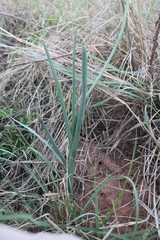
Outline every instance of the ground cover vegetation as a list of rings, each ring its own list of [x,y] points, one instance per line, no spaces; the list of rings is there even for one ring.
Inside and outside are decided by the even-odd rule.
[[[159,165],[160,159],[160,42],[160,6],[158,0],[125,0],[114,0],[110,1],[96,0],[57,1],[45,0],[30,0],[26,2],[22,1],[0,0],[0,55],[0,171],[0,222],[34,232],[44,231],[73,233],[85,239],[159,239],[160,235],[160,169]]]

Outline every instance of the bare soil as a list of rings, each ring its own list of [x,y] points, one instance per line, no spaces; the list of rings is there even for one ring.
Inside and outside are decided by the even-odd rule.
[[[115,175],[115,178],[110,180],[102,189],[99,193],[98,196],[99,211],[101,212],[102,218],[106,216],[114,205],[115,202],[119,195],[125,181],[123,177],[127,175],[127,171],[129,170],[129,165],[126,165],[126,161],[124,159],[124,167],[120,167],[117,163],[116,160],[106,155],[105,151],[99,147],[96,143],[92,143],[86,142],[81,150],[81,158],[77,161],[76,168],[77,180],[75,192],[75,198],[78,202],[80,206],[84,207],[87,202],[94,193],[95,185],[96,183],[96,189],[101,184],[108,178]],[[131,183],[128,182],[124,192],[108,223],[114,222],[117,227],[117,231],[122,234],[128,232],[133,231],[134,224],[135,220],[135,199],[133,193],[133,189]],[[145,210],[141,207],[139,219],[143,220],[146,218],[147,214]],[[94,212],[94,198],[93,203],[87,207],[87,212]],[[133,166],[130,177],[132,177],[137,170],[137,164],[133,164]],[[139,192],[141,188],[142,181],[141,179],[136,183],[137,191]],[[147,204],[147,193],[143,201]],[[133,222],[128,227],[129,222]],[[142,228],[146,227],[142,223]],[[93,223],[90,223],[92,228]]]
[[[139,199],[143,201],[147,206],[149,193],[145,188],[146,184],[145,180],[142,176],[144,159],[142,159],[143,153],[140,151],[144,140],[142,130],[138,129],[140,138],[140,142],[138,142],[136,149],[136,153],[134,157],[134,161],[132,161],[132,157],[136,133],[136,129],[134,127],[136,123],[135,119],[127,112],[125,106],[117,107],[114,109],[105,108],[104,115],[102,114],[101,119],[106,119],[109,128],[110,142],[103,139],[98,143],[97,139],[88,141],[82,140],[79,146],[79,150],[76,165],[75,198],[79,205],[83,208],[94,192],[106,179],[111,178],[111,180],[107,182],[98,194],[98,198],[99,210],[103,220],[112,208],[114,208],[114,212],[106,224],[109,226],[112,221],[112,227],[115,226],[113,231],[120,234],[133,231],[135,223],[135,215],[136,211],[135,198],[133,192],[133,185],[128,181],[122,196],[119,201],[118,205],[115,207],[115,202],[119,195],[123,187],[125,180],[124,176],[127,176],[132,162],[132,167],[129,175],[136,187]],[[139,219],[140,223],[139,228],[142,229],[146,228],[146,224],[152,219],[148,217],[147,211],[144,208],[140,206]],[[95,130],[96,136],[101,136],[104,129],[104,122],[100,122]],[[94,200],[86,209],[87,212],[95,212]],[[93,227],[95,223],[91,221],[89,224]],[[124,118],[127,123],[124,128]],[[133,130],[128,130],[133,128]]]

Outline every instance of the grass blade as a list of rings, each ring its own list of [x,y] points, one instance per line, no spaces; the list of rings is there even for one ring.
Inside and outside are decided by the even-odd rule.
[[[64,164],[61,157],[60,157],[54,149],[50,146],[46,140],[45,140],[37,133],[31,128],[25,125],[19,121],[11,117],[12,120],[17,123],[21,126],[28,130],[28,131],[34,135],[42,142],[51,150],[60,161],[63,165]]]
[[[58,92],[58,94],[60,101],[62,109],[64,119],[66,127],[69,143],[70,146],[72,142],[72,137],[70,127],[68,118],[66,110],[66,108],[63,97],[61,87],[58,79],[57,74],[54,67],[53,63],[48,50],[44,42],[43,43],[44,47],[49,63],[52,73],[53,76],[55,81],[56,88]]]
[[[48,130],[42,119],[40,119],[40,121],[43,127],[48,138],[51,145],[52,145],[53,149],[54,150],[61,160],[61,161],[63,164],[64,169],[66,170],[66,160],[63,155],[60,151],[51,135]]]
[[[98,187],[96,189],[92,195],[83,208],[83,211],[87,210],[86,209],[90,204],[97,196],[104,186],[111,180],[116,179],[115,176],[111,176],[113,177],[108,178]]]
[[[75,109],[76,103],[76,87],[75,82],[76,84],[75,75],[76,71],[75,70],[75,55],[76,45],[77,31],[76,31],[74,39],[73,53],[72,66],[72,127],[71,132],[72,130],[72,137],[74,134],[76,123]]]
[[[128,172],[127,177],[124,176],[125,180],[126,179],[123,185],[122,189],[119,194],[119,195],[114,204],[114,207],[112,207],[112,208],[104,219],[103,222],[103,224],[105,224],[111,216],[113,214],[114,210],[117,206],[125,190],[128,179],[130,180],[128,181],[132,181],[129,177],[131,173],[132,168],[135,157],[137,145],[137,131],[136,133],[134,145],[133,154],[132,153],[132,158]],[[136,218],[137,220],[138,222],[138,218]],[[135,184],[132,182],[131,182],[131,183]],[[134,185],[133,188],[135,187]],[[136,209],[137,211],[137,208]]]
[[[31,149],[35,154],[39,156],[39,158],[41,158],[52,170],[52,172],[56,173],[56,174],[60,179],[60,175],[59,174],[52,163],[51,164],[51,160],[50,162],[44,155],[43,157],[43,154],[34,148],[30,147],[28,148]]]
[[[71,192],[73,189],[73,176],[74,172],[75,160],[78,144],[82,125],[84,112],[86,100],[87,79],[87,56],[85,48],[83,48],[82,51],[82,94],[81,98],[80,105],[78,112],[76,124],[75,133],[74,132],[72,147],[70,152],[69,163],[69,168],[70,182]]]
[[[129,8],[130,0],[128,0],[126,4],[123,18],[121,28],[116,42],[111,53],[110,54],[105,64],[104,65],[104,66],[90,88],[87,93],[87,100],[93,90],[97,84],[99,80],[102,76],[104,72],[108,66],[118,46],[123,34],[125,28],[127,17],[128,12]]]
[[[86,98],[87,80],[87,56],[85,48],[83,48],[82,55],[82,93],[80,105],[77,118],[75,133],[74,135],[72,149],[72,154],[71,154],[73,158],[75,158],[78,145],[80,133],[81,131],[81,127],[82,125],[84,112],[85,108]]]
[[[40,188],[42,189],[43,193],[48,193],[47,187],[45,185],[41,184],[41,182],[31,170],[27,165],[28,164],[24,164],[25,167],[32,177],[37,183]]]

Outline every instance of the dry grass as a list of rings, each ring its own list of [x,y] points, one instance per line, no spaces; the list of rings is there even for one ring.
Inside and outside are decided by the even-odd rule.
[[[65,126],[53,78],[50,71],[42,42],[44,39],[53,59],[62,87],[68,114],[71,117],[71,99],[72,55],[74,32],[78,29],[76,55],[76,78],[81,85],[81,45],[85,46],[88,52],[88,89],[92,84],[108,58],[114,46],[119,34],[126,1],[96,1],[92,0],[62,1],[32,1],[18,1],[1,0],[1,34],[0,86],[1,96],[0,101],[1,141],[0,146],[1,168],[0,176],[1,196],[0,204],[2,215],[14,213],[26,213],[32,216],[40,224],[25,223],[21,220],[21,225],[34,232],[51,227],[56,231],[75,231],[73,224],[78,228],[77,233],[89,239],[102,239],[102,235],[98,235],[88,224],[96,220],[94,215],[92,219],[84,218],[82,222],[72,220],[83,212],[76,201],[65,203],[68,196],[66,185],[67,177],[64,173],[63,168],[58,162],[53,153],[30,133],[13,122],[10,117],[14,118],[29,126],[45,139],[45,134],[37,119],[37,114],[41,116],[60,149],[67,158],[68,151],[68,140],[65,130]],[[108,67],[104,72],[87,101],[84,122],[82,129],[81,140],[83,146],[87,141],[99,144],[116,162],[122,170],[126,167],[126,176],[133,157],[137,165],[129,176],[138,187],[139,203],[142,208],[146,209],[146,217],[138,220],[146,223],[142,239],[147,239],[147,231],[154,233],[154,227],[159,228],[159,196],[160,192],[159,185],[160,172],[159,165],[160,132],[159,123],[160,91],[159,66],[160,60],[159,41],[159,22],[155,23],[159,17],[157,11],[159,7],[158,1],[143,1],[133,0],[130,6],[125,31]],[[114,222],[104,227],[115,228]],[[49,161],[58,173],[54,174]],[[17,221],[11,221],[12,225],[17,225]],[[136,154],[133,153],[136,141]],[[52,196],[47,196],[49,190]],[[78,154],[78,158],[82,155]]]

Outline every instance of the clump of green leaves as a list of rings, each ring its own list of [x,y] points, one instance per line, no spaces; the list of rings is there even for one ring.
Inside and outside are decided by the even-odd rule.
[[[41,140],[46,146],[50,148],[50,149],[59,160],[62,164],[64,169],[65,174],[67,174],[68,178],[68,190],[70,195],[73,196],[73,181],[74,175],[75,161],[81,129],[85,108],[86,99],[87,81],[87,55],[86,51],[84,47],[82,49],[82,77],[81,86],[81,93],[80,102],[76,99],[79,99],[77,95],[76,83],[76,79],[75,77],[76,73],[75,64],[75,59],[76,37],[75,33],[73,52],[72,73],[72,93],[71,100],[72,98],[71,111],[71,118],[69,121],[69,117],[67,114],[66,107],[61,86],[52,60],[48,50],[44,42],[45,51],[48,59],[52,74],[54,78],[57,91],[63,114],[64,121],[65,123],[68,140],[68,145],[69,153],[67,157],[64,156],[57,145],[46,126],[43,120],[39,116],[39,119],[45,131],[47,137],[49,141],[49,144],[38,134],[32,129],[21,122],[14,119],[16,122],[27,129]],[[76,109],[78,105],[78,110]]]
[[[82,92],[78,110],[76,110],[77,103],[76,88],[76,82],[75,75],[76,71],[75,66],[75,57],[76,39],[76,35],[75,35],[73,52],[72,75],[72,105],[71,110],[72,114],[71,121],[69,121],[69,117],[67,115],[66,107],[62,93],[62,91],[60,83],[58,79],[56,71],[50,55],[45,43],[44,42],[44,46],[50,66],[55,82],[56,87],[61,105],[65,124],[66,128],[67,135],[69,143],[69,151],[68,162],[60,151],[51,135],[47,129],[42,119],[40,119],[40,120],[48,138],[53,149],[53,150],[63,164],[64,170],[68,175],[68,187],[69,193],[73,194],[73,181],[74,171],[75,161],[77,150],[80,135],[83,118],[85,107],[86,100],[87,78],[87,56],[85,48],[82,48]]]

